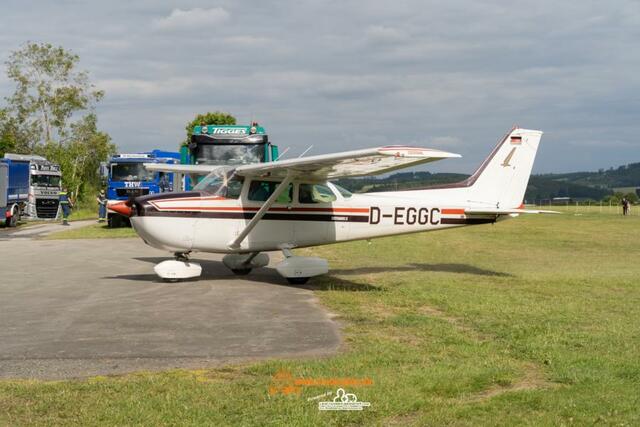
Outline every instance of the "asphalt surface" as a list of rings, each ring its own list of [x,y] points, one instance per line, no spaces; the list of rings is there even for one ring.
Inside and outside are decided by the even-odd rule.
[[[56,232],[80,228],[95,223],[95,220],[83,220],[81,221],[71,221],[67,226],[63,225],[59,222],[29,223],[24,226],[16,228],[0,228],[0,240],[13,239],[28,239],[42,237]]]
[[[271,268],[258,269],[247,276],[235,276],[220,263],[221,255],[198,254],[192,258],[203,265],[203,276],[197,281],[166,283],[156,277],[152,269],[156,263],[169,258],[166,253],[146,246],[140,239],[40,240],[2,234],[0,238],[0,372],[0,378],[25,378],[56,379],[125,373],[130,371],[204,367],[263,358],[319,356],[335,353],[340,343],[338,328],[324,309],[318,305],[312,291],[289,285]]]

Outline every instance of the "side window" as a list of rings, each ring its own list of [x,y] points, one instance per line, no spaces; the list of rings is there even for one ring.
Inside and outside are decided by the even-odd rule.
[[[226,194],[226,198],[233,199],[238,199],[240,196],[243,185],[243,181],[238,179],[233,179],[228,182],[227,190]]]
[[[264,181],[251,181],[248,193],[248,199],[252,201],[266,201],[276,189],[280,182]],[[279,195],[275,203],[287,204],[292,202],[293,189],[293,185],[289,184],[288,188]]]
[[[299,203],[329,203],[337,200],[335,195],[328,186],[320,184],[299,184]]]

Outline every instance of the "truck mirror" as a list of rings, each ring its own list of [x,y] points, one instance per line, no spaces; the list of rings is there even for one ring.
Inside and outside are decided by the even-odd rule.
[[[109,172],[108,164],[105,162],[101,162],[99,172],[101,177],[104,179],[108,178]]]

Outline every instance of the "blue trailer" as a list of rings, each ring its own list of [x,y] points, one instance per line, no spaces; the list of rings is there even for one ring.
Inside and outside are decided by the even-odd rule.
[[[4,221],[5,226],[10,227],[15,227],[20,219],[28,201],[30,181],[30,165],[29,161],[14,160],[8,159],[0,159],[0,221]]]
[[[165,163],[172,164],[179,163],[180,153],[157,150],[148,152],[128,154],[118,154],[113,156],[105,167],[104,174],[107,179],[107,188],[106,192],[107,202],[107,219],[109,227],[114,227],[127,224],[129,219],[109,209],[109,205],[144,195],[165,192],[173,190],[173,174],[162,172],[150,172],[145,169],[144,163]]]

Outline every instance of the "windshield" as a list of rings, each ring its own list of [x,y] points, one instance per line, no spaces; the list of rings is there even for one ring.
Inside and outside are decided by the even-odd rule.
[[[53,175],[31,175],[31,185],[35,186],[44,187],[59,187],[60,185],[61,177]]]
[[[343,187],[337,184],[333,183],[331,183],[335,188],[341,194],[343,198],[348,198],[352,197],[353,194],[350,191]]]
[[[235,169],[227,167],[220,167],[212,172],[201,180],[193,189],[197,191],[201,191],[209,193],[216,196],[235,199],[239,198],[243,183],[242,177],[237,176],[235,173]]]
[[[111,181],[152,181],[154,178],[154,173],[145,169],[142,163],[117,163],[111,165]]]
[[[227,145],[215,144],[201,144],[196,149],[196,164],[209,164],[232,165],[236,165],[254,163],[259,163],[264,161],[264,144],[254,144],[250,145],[244,144]]]

